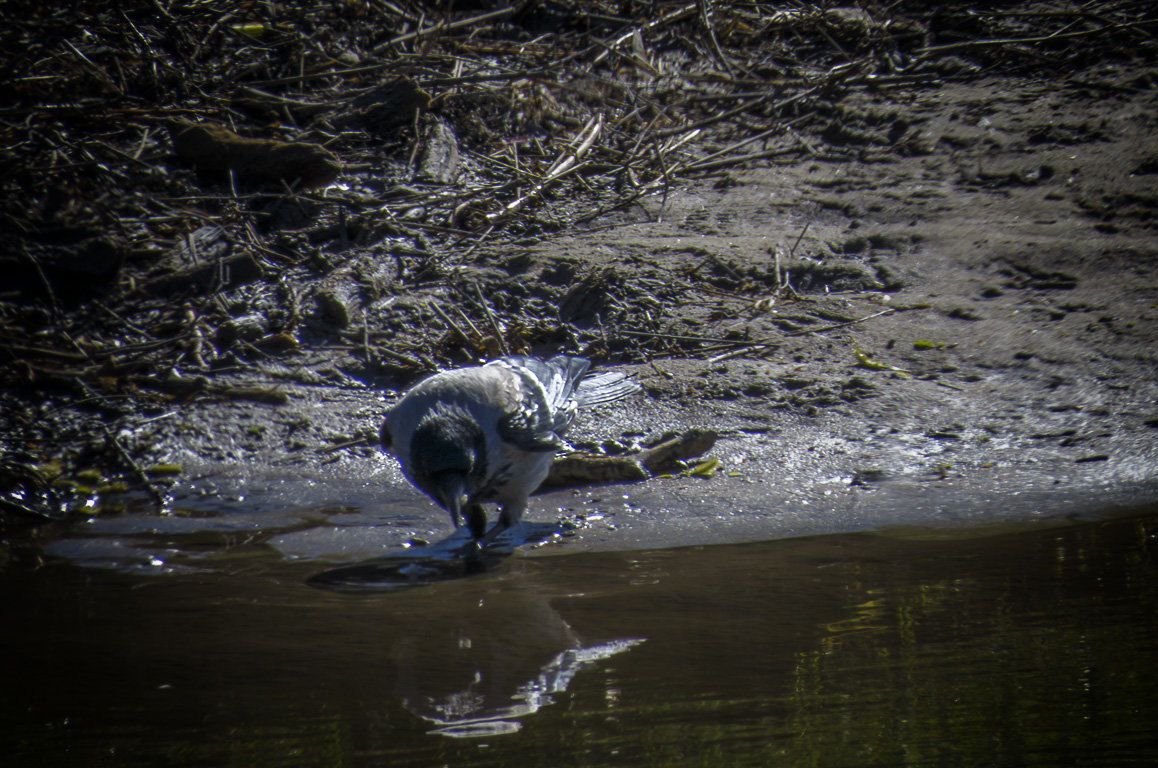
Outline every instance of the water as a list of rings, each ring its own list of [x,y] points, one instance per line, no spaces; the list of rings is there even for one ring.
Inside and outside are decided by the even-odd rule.
[[[1158,763],[1158,513],[1055,527],[928,534],[919,530],[832,535],[755,544],[535,557],[517,553],[486,570],[412,589],[351,594],[307,586],[319,565],[287,561],[266,545],[240,543],[209,570],[147,576],[55,562],[35,570],[10,565],[1,575],[0,763],[6,766],[1121,766]]]

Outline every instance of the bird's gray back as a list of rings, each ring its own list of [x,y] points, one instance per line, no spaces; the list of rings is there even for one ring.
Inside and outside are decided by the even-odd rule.
[[[473,417],[486,434],[494,434],[498,428],[498,423],[514,406],[518,398],[517,383],[504,373],[484,366],[447,371],[433,375],[413,387],[393,407],[386,418],[386,426],[392,437],[391,451],[404,462],[409,455],[411,437],[422,419],[437,406],[451,406],[465,410]]]

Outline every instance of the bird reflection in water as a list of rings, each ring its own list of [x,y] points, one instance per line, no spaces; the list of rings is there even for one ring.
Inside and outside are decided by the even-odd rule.
[[[517,688],[510,699],[513,703],[500,707],[488,707],[486,696],[475,693],[474,686],[482,682],[479,674],[465,690],[449,694],[439,701],[428,699],[421,707],[404,700],[404,706],[418,716],[438,726],[429,733],[458,738],[484,737],[517,732],[522,726],[518,719],[534,713],[543,707],[555,703],[552,695],[566,691],[576,673],[586,667],[626,651],[645,641],[641,638],[615,640],[591,646],[569,649],[558,654],[532,679]]]
[[[645,642],[643,638],[611,639],[585,644],[551,603],[551,595],[536,585],[532,575],[498,567],[518,546],[548,538],[558,532],[555,526],[523,521],[486,549],[464,558],[474,542],[466,528],[418,553],[409,551],[380,557],[317,574],[309,580],[312,586],[345,593],[393,593],[441,583],[445,584],[404,621],[385,632],[383,646],[396,665],[395,691],[405,709],[433,726],[429,733],[456,738],[488,737],[517,732],[526,717],[553,703],[556,695],[566,691],[577,673]]]

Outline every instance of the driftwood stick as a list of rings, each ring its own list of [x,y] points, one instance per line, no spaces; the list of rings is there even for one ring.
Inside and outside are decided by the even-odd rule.
[[[504,338],[497,318],[490,304],[484,296],[477,281],[473,286],[479,302],[485,314],[501,354],[505,355],[509,354],[506,342]]]
[[[679,461],[701,456],[714,446],[718,434],[710,430],[693,428],[684,433],[638,453],[624,456],[594,456],[578,453],[561,456],[553,462],[548,476],[539,491],[564,487],[577,487],[601,484],[638,482],[678,467]]]
[[[164,496],[140,466],[136,460],[132,457],[107,425],[102,425],[108,443],[115,451],[134,479],[142,485],[160,510],[166,505]]]
[[[1155,24],[1152,19],[1143,21],[1114,24],[1090,30],[1082,30],[1070,32],[1057,32],[1041,36],[1014,38],[970,40],[927,47],[917,49],[916,54],[922,59],[932,56],[961,50],[982,47],[1015,45],[1035,43],[1063,39],[1085,37],[1098,34],[1127,29],[1140,28]]]
[[[712,13],[710,0],[698,0],[699,11],[702,24],[705,30],[713,52],[718,62],[731,74],[732,66],[720,47],[711,18]]]
[[[650,473],[654,475],[669,467],[677,461],[701,456],[713,447],[718,437],[717,433],[712,430],[693,428],[683,434],[661,443],[637,454],[633,457]]]
[[[598,64],[608,55],[609,49],[614,49],[633,38],[638,33],[651,30],[683,19],[698,12],[698,2],[694,2],[677,9],[659,18],[641,26],[632,28],[609,43],[601,43],[603,51],[592,60],[591,66]]]
[[[501,19],[514,14],[519,10],[520,5],[511,5],[497,10],[452,22],[436,24],[432,26],[419,29],[393,38],[374,47],[373,52],[380,55],[395,45],[418,38],[441,32],[450,32],[467,27]]]
[[[437,303],[431,301],[426,304],[447,326],[451,330],[455,332],[463,343],[469,344],[473,343],[472,338],[463,329],[459,327],[455,321],[440,308]]]
[[[578,146],[561,154],[554,162],[542,179],[530,191],[505,205],[502,209],[486,216],[487,221],[493,225],[504,220],[517,212],[528,202],[542,195],[548,186],[581,166],[581,161],[601,132],[603,124],[602,114],[597,114],[590,120],[577,137]]]

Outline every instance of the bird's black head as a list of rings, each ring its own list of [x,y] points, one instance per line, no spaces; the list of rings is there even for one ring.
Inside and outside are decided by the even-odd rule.
[[[411,439],[409,463],[413,482],[440,504],[449,509],[451,491],[469,492],[474,483],[486,476],[485,438],[480,427],[466,410],[447,406],[434,408],[419,423]]]

